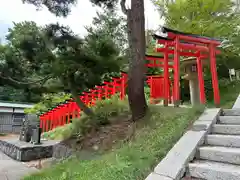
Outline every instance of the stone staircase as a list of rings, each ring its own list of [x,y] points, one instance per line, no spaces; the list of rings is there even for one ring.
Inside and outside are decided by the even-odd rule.
[[[228,109],[224,110],[218,118],[216,124],[213,124],[210,132],[205,136],[205,140],[204,144],[198,147],[196,155],[193,161],[188,164],[187,173],[187,177],[183,179],[192,179],[215,180],[240,180],[240,109]]]

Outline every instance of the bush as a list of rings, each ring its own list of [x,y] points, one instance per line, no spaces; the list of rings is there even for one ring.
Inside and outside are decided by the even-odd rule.
[[[35,104],[33,108],[27,108],[23,111],[27,114],[42,114],[44,112],[48,111],[48,109],[53,107],[60,103],[62,103],[67,100],[70,99],[71,96],[72,95],[61,92],[62,93],[55,93],[43,94],[43,96],[40,103]]]
[[[127,98],[123,99],[125,100],[120,100],[118,96],[114,96],[110,99],[107,99],[100,101],[99,100],[93,108],[93,109],[95,113],[95,118],[97,125],[104,125],[109,123],[109,117],[113,116],[117,116],[125,112],[129,112],[129,108]]]
[[[146,86],[145,85],[144,89],[146,100],[149,101],[150,97],[150,87]]]
[[[83,136],[87,133],[92,129],[96,129],[100,126],[102,126],[110,123],[109,117],[117,116],[123,113],[129,112],[129,110],[128,101],[126,97],[124,100],[120,100],[118,96],[114,96],[110,99],[107,99],[100,101],[99,100],[93,108],[95,114],[94,118],[81,113],[81,118],[73,119],[71,123],[64,126],[58,127],[49,132],[43,133],[42,137],[49,139],[67,139],[73,136]]]
[[[0,133],[0,136],[6,136],[6,134],[2,133]]]

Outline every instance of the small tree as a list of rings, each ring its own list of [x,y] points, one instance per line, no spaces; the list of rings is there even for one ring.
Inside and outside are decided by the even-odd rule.
[[[119,64],[117,60],[119,52],[111,39],[106,36],[97,38],[94,34],[89,34],[83,39],[74,34],[69,28],[54,24],[43,27],[38,27],[34,22],[26,22],[24,23],[16,24],[7,37],[8,43],[0,55],[4,58],[4,64],[1,70],[0,78],[6,82],[21,88],[25,87],[42,89],[45,92],[53,91],[57,92],[66,91],[70,92],[80,108],[82,110],[88,115],[93,115],[93,112],[80,100],[79,95],[82,91],[92,88],[97,84],[101,83],[103,74],[119,71]],[[37,78],[40,80],[35,80]]]
[[[129,44],[129,53],[128,51],[129,57],[129,81],[128,85],[129,85],[128,91],[130,108],[132,112],[132,118],[134,121],[144,117],[147,111],[147,105],[144,93],[144,86],[145,74],[144,76],[146,70],[145,65],[145,29],[144,6],[144,0],[131,0],[131,6],[129,10],[125,6],[126,0],[121,0],[120,4],[123,12],[127,17],[128,38]],[[72,4],[76,3],[76,0],[46,0],[48,1],[42,0],[23,0],[23,2],[33,4],[38,7],[45,6],[49,9],[49,11],[59,16],[66,16],[70,11]],[[97,5],[104,6],[109,9],[115,9],[118,0],[89,0]]]

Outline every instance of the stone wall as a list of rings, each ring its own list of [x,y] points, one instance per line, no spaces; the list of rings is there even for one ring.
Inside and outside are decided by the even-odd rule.
[[[36,146],[29,144],[29,146],[21,146],[19,142],[15,144],[13,142],[9,142],[4,140],[0,140],[0,151],[1,151],[7,155],[15,160],[20,161],[28,161],[52,157],[53,153],[53,145],[38,145]]]
[[[67,158],[73,154],[74,153],[72,149],[67,146],[62,142],[53,146],[53,153],[52,157],[56,159],[63,159]]]
[[[0,140],[0,150],[7,155],[12,158],[16,160],[20,159],[20,152],[18,148],[14,145],[12,144],[10,144],[3,140]]]

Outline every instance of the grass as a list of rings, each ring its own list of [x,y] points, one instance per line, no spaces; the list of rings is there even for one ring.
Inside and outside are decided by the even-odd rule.
[[[6,136],[6,134],[2,133],[0,133],[0,136]]]
[[[233,105],[240,92],[240,82],[238,81],[233,81],[235,82],[230,82],[230,83],[225,85],[222,89],[222,87],[220,87],[221,103],[221,107],[224,108],[232,108]]]
[[[240,83],[239,81],[235,81],[231,82],[228,80],[221,80],[223,81],[219,82],[220,96],[221,97],[220,102],[220,107],[223,108],[229,109],[232,108],[233,105],[236,100],[236,99],[240,93]],[[210,102],[209,105],[209,107],[214,107],[214,103],[212,102]]]
[[[151,106],[148,118],[140,122],[136,125],[137,129],[136,130],[135,135],[131,141],[123,143],[121,145],[97,159],[88,161],[80,161],[74,157],[67,160],[48,169],[45,169],[35,174],[25,177],[24,180],[78,180],[140,180],[145,178],[151,170],[153,166],[157,164],[166,154],[169,150],[182,135],[194,120],[200,115],[204,108],[179,108],[155,106]]]

